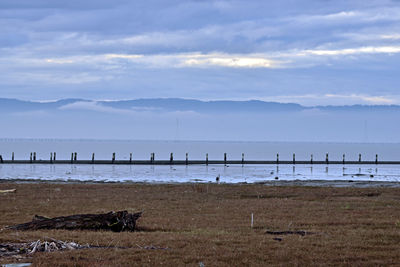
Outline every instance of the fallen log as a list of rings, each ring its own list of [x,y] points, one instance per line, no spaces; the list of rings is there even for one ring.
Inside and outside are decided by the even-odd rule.
[[[81,214],[51,218],[35,215],[32,221],[26,223],[9,226],[6,229],[21,230],[55,229],[80,230],[110,230],[115,232],[128,231],[135,231],[136,221],[140,218],[142,213],[129,213],[125,211],[112,212],[102,214]]]
[[[315,233],[303,231],[266,231],[265,234],[276,235],[297,235],[295,234],[303,236],[313,234]]]

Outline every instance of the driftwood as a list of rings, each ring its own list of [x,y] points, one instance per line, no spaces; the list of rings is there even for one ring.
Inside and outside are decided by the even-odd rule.
[[[120,211],[116,212],[111,212],[103,214],[82,214],[52,218],[48,218],[41,216],[35,215],[32,221],[7,227],[8,229],[19,230],[55,229],[80,230],[109,230],[117,232],[126,231],[134,231],[136,226],[136,220],[140,218],[142,213],[129,213],[126,211]]]
[[[51,252],[67,250],[94,249],[131,249],[136,247],[107,246],[91,245],[87,244],[85,245],[81,245],[75,242],[71,242],[58,240],[51,238],[47,238],[44,240],[39,240],[31,242],[15,243],[0,243],[0,258],[5,257],[10,257],[23,258],[30,257],[36,253],[41,252]],[[135,244],[139,249],[154,250],[168,250],[168,247],[160,247],[151,245],[149,246],[142,246]]]
[[[311,234],[315,234],[311,232],[301,231],[266,231],[265,234],[276,235],[295,235],[295,234],[303,236]]]
[[[0,190],[0,193],[15,193],[16,191],[16,189],[8,189],[4,190]]]
[[[44,241],[38,240],[33,242],[19,243],[12,243],[0,244],[0,257],[6,257],[25,254],[27,256],[32,255],[38,252],[49,252],[67,250],[73,250],[77,249],[92,248],[88,245],[81,245],[74,242],[69,242],[52,239],[49,241]]]

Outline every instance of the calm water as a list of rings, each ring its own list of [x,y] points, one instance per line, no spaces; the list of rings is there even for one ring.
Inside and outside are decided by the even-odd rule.
[[[92,153],[96,153],[96,159],[111,159],[112,153],[116,153],[118,159],[129,159],[129,153],[133,153],[135,159],[148,159],[153,151],[156,155],[156,159],[169,159],[169,154],[173,151],[175,159],[184,159],[187,152],[190,159],[204,159],[207,152],[210,159],[223,159],[223,154],[228,153],[228,159],[240,159],[243,152],[246,159],[265,160],[273,160],[279,152],[281,160],[290,160],[295,152],[297,160],[308,160],[313,153],[315,160],[325,160],[325,154],[329,153],[330,160],[340,160],[345,152],[347,160],[358,160],[358,154],[361,153],[363,160],[375,160],[375,154],[379,155],[379,160],[400,160],[400,144],[308,143],[232,142],[202,142],[140,141],[42,140],[4,140],[0,141],[0,154],[5,158],[11,158],[11,153],[15,152],[15,159],[28,159],[31,152],[37,152],[37,159],[48,159],[51,152],[57,152],[57,159],[69,159],[72,152],[78,152],[78,159],[90,159]],[[0,165],[0,179],[29,179],[52,180],[157,182],[215,182],[215,177],[220,176],[222,182],[235,183],[246,182],[250,183],[257,182],[280,180],[322,180],[387,181],[400,182],[400,166],[394,165],[331,165],[327,166],[323,165],[248,165],[244,166],[238,165],[225,166],[221,165],[197,166],[169,166],[77,165],[40,165],[36,164],[18,165]]]

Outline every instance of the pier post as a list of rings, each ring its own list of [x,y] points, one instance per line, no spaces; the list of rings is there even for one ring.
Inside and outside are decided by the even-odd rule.
[[[375,160],[375,164],[378,164],[378,154],[376,154]]]
[[[277,153],[276,159],[276,163],[279,164],[279,153]]]
[[[188,153],[186,153],[186,159],[185,164],[188,165]]]
[[[35,163],[36,159],[36,152],[34,152],[33,155],[33,160]]]
[[[71,165],[73,163],[74,153],[72,151],[71,156]]]
[[[313,154],[311,154],[311,156],[310,163],[313,164]]]
[[[12,160],[14,163],[14,152],[12,152]]]
[[[77,162],[77,152],[75,152],[74,155],[74,162]]]
[[[326,153],[326,164],[329,164],[329,153]]]
[[[208,165],[208,153],[206,153],[206,165]]]
[[[173,162],[173,153],[170,153],[170,164],[174,163]]]
[[[115,151],[112,156],[112,162],[114,165],[115,159],[115,153],[116,155]]]
[[[3,158],[1,154],[0,157],[0,163],[3,163]]]
[[[244,153],[242,153],[242,166],[244,163]]]
[[[53,155],[53,160],[55,163],[56,159],[56,152],[54,152]]]
[[[50,163],[53,163],[53,153],[51,151],[50,156]]]
[[[132,153],[130,153],[130,160],[129,161],[131,165],[132,162]]]
[[[361,154],[359,154],[359,161],[361,164]]]
[[[92,153],[92,164],[94,164],[95,157],[95,153]]]
[[[293,164],[296,164],[295,153],[293,153]]]
[[[33,157],[32,151],[30,154],[30,163],[32,163]]]
[[[343,154],[343,164],[345,164],[345,154]]]
[[[224,153],[224,165],[228,164],[227,163],[227,153]]]

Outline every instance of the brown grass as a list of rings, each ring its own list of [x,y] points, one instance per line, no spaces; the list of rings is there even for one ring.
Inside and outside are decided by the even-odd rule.
[[[17,188],[17,193],[0,194],[0,228],[13,224],[30,221],[35,214],[52,217],[82,213],[97,213],[115,210],[144,211],[143,217],[137,222],[142,231],[130,233],[121,233],[86,231],[57,231],[53,230],[20,232],[6,230],[0,231],[0,243],[8,242],[31,241],[48,237],[93,245],[130,247],[127,249],[90,249],[49,253],[38,253],[22,262],[32,262],[37,266],[62,266],[73,265],[84,266],[185,265],[198,266],[201,261],[206,266],[274,265],[279,266],[295,265],[354,266],[396,266],[400,261],[400,189],[371,188],[367,189],[310,187],[271,187],[259,185],[227,185],[205,184],[163,185],[121,184],[0,184],[0,189]],[[309,231],[316,234],[302,236],[298,235],[276,236],[265,234],[266,230],[276,231],[297,230]],[[166,250],[151,250],[139,248],[150,245],[170,248]],[[250,228],[250,213],[254,213],[255,222],[254,229]],[[0,263],[15,262],[15,259],[0,258]],[[275,241],[274,237],[280,237],[283,241]]]

